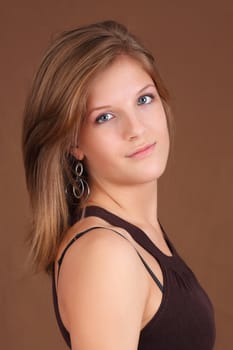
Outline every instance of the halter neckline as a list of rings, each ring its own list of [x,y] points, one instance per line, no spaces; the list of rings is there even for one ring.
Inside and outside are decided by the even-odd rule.
[[[132,236],[134,240],[152,255],[159,254],[161,258],[172,260],[177,256],[176,250],[168,238],[164,229],[159,220],[159,224],[161,229],[166,243],[171,253],[171,255],[166,254],[161,251],[142,229],[135,225],[129,222],[115,214],[102,207],[95,205],[91,205],[86,207],[85,208],[83,217],[91,217],[89,216],[99,217],[113,226],[120,227],[124,229]]]

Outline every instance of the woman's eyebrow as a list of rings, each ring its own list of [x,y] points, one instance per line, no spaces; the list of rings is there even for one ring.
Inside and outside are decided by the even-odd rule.
[[[147,84],[146,86],[139,90],[137,94],[139,94],[143,92],[145,90],[150,87],[156,88],[154,84],[150,83],[151,84]]]
[[[108,109],[112,107],[109,105],[105,105],[101,106],[95,107],[89,110],[88,111],[88,115],[89,115],[94,111],[100,110],[103,109]]]
[[[90,115],[93,111],[97,111],[103,109],[110,109],[111,107],[111,105],[105,105],[101,106],[95,107],[91,109],[88,111],[88,115]],[[148,84],[142,88],[136,93],[139,94],[146,90],[147,88],[151,87],[156,88],[155,85],[150,83],[151,84]]]

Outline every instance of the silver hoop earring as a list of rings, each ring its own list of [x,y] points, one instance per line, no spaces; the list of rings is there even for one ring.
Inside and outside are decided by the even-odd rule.
[[[76,184],[76,186],[73,186],[73,194],[76,198],[80,200],[84,195],[85,193],[85,200],[89,197],[90,191],[89,185],[88,184],[86,180],[82,178],[83,172],[83,165],[81,161],[78,161],[78,162],[75,168],[76,180],[75,178]],[[77,194],[77,189],[80,192],[78,193]]]

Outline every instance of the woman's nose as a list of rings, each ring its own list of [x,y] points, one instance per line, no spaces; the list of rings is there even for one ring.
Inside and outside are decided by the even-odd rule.
[[[123,130],[124,138],[130,140],[136,138],[140,136],[144,133],[145,129],[145,126],[143,122],[142,118],[140,118],[140,115],[135,112],[131,112],[133,113],[128,113],[128,114],[124,116],[124,125]]]

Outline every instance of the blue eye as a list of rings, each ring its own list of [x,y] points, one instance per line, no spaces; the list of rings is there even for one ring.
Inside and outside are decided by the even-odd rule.
[[[113,115],[109,113],[104,113],[106,114],[103,114],[97,117],[96,119],[96,123],[100,124],[105,122],[113,118]]]
[[[151,103],[154,98],[154,96],[152,95],[143,95],[142,97],[141,95],[138,99],[137,104],[140,105],[147,104]]]

